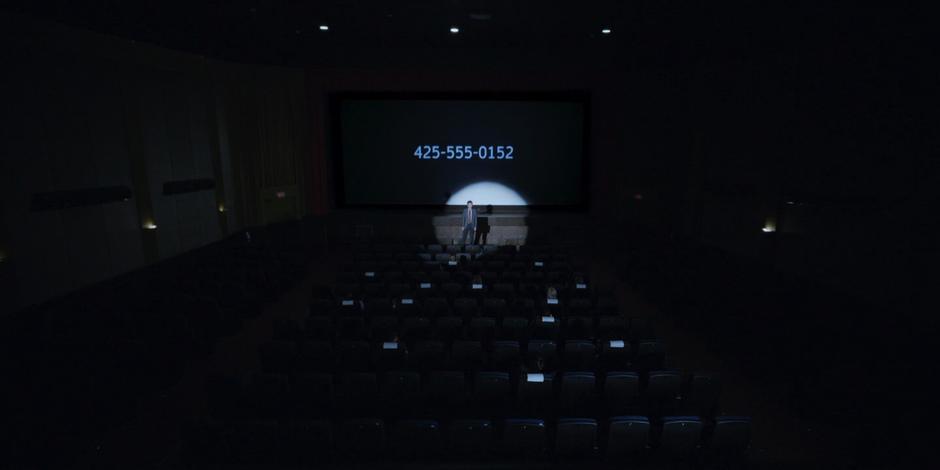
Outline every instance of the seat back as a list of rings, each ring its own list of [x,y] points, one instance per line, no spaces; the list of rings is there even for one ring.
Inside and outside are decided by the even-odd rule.
[[[451,352],[451,358],[452,366],[460,370],[474,370],[483,366],[485,359],[481,342],[472,340],[456,340],[452,343]]]
[[[507,370],[520,363],[521,359],[520,349],[520,345],[518,341],[505,341],[502,340],[493,342],[492,349],[491,362],[493,367],[502,370]]]
[[[446,349],[444,343],[438,340],[423,340],[417,342],[409,357],[409,363],[414,367],[420,370],[425,370],[438,369],[444,366],[446,355]]]
[[[670,400],[674,400],[680,395],[681,379],[681,375],[679,371],[675,370],[657,370],[649,372],[646,393],[648,399],[655,402],[661,402]]]
[[[474,381],[473,399],[476,404],[485,408],[491,408],[505,405],[511,396],[512,389],[510,380],[510,376],[509,372],[482,371],[475,374]]]
[[[487,457],[492,449],[494,436],[492,421],[481,419],[459,419],[451,422],[447,431],[447,447],[450,454],[464,458],[478,459]]]
[[[391,440],[392,449],[395,454],[402,458],[408,459],[433,457],[440,453],[442,442],[441,432],[439,423],[435,420],[413,419],[406,419],[398,422],[394,427]]]
[[[751,418],[738,416],[722,416],[716,418],[713,432],[708,445],[709,453],[720,461],[737,460],[745,456],[750,445],[751,437]]]
[[[502,326],[498,335],[499,339],[522,341],[526,341],[528,338],[528,329],[529,323],[527,319],[523,317],[508,316],[503,318],[502,322]]]
[[[355,413],[361,410],[366,409],[374,408],[378,395],[378,381],[376,375],[370,372],[348,372],[341,375],[336,391],[336,398],[338,403],[344,412]]]
[[[503,455],[513,458],[530,459],[537,459],[545,456],[547,445],[547,435],[545,423],[542,419],[514,419],[505,419],[500,448]]]
[[[632,411],[637,402],[639,395],[639,375],[634,372],[608,372],[605,378],[603,392],[603,398],[608,411],[614,414]]]
[[[596,401],[597,395],[596,378],[594,372],[566,372],[562,375],[561,382],[560,395],[559,397],[562,408],[566,410],[572,411],[576,410],[585,411]]]
[[[569,418],[563,418],[558,420],[557,428],[555,437],[554,454],[556,457],[567,458],[587,458],[592,456],[596,453],[597,447],[597,422],[593,419]]]
[[[451,410],[455,407],[465,405],[467,396],[467,390],[465,380],[465,374],[461,371],[433,371],[428,374],[425,386],[425,395],[429,405],[438,410]]]
[[[593,370],[595,362],[596,350],[594,343],[588,340],[568,340],[565,342],[564,355],[564,366],[570,370]]]
[[[606,454],[610,457],[634,456],[647,452],[650,440],[650,423],[648,417],[638,416],[619,416],[610,418],[607,437]]]
[[[405,413],[417,404],[420,397],[421,389],[421,378],[419,372],[409,371],[391,371],[383,374],[383,379],[381,384],[380,395],[381,402],[389,412],[395,411],[397,414]]]
[[[685,399],[689,407],[690,414],[695,414],[700,416],[709,417],[713,416],[717,411],[719,401],[721,385],[718,377],[712,374],[706,373],[694,373],[690,379],[687,396]]]
[[[701,440],[703,424],[699,417],[691,416],[663,417],[663,425],[661,435],[659,442],[659,450],[675,457],[684,456],[694,453],[699,447]]]
[[[357,418],[343,421],[340,425],[338,440],[337,444],[339,452],[347,459],[362,460],[374,460],[380,458],[385,451],[386,441],[385,423],[382,419],[368,418]]]

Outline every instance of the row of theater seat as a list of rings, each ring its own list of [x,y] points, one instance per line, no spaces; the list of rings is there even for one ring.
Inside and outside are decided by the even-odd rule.
[[[361,300],[353,298],[344,299],[335,305],[327,302],[315,302],[310,305],[310,313],[314,316],[421,316],[430,318],[454,315],[466,318],[483,315],[501,318],[509,316],[548,316],[558,319],[570,316],[615,316],[614,308],[592,308],[588,302],[566,306],[562,301],[552,302],[539,301],[531,298],[518,298],[512,301],[496,298],[488,298],[458,297],[452,300],[445,297],[433,297],[421,298],[408,296],[396,299],[384,297]]]
[[[331,340],[272,340],[258,347],[262,366],[268,371],[287,372],[294,370],[386,370],[408,368],[418,370],[428,370],[450,366],[465,370],[479,370],[486,367],[505,369],[518,364],[540,361],[547,370],[565,369],[571,370],[648,370],[663,367],[666,359],[665,346],[659,340],[643,340],[634,344],[622,339],[596,341],[584,339],[567,340],[560,342],[549,339],[479,341],[458,339],[450,342],[434,339],[430,340],[399,341]]]
[[[326,420],[294,421],[283,423],[268,421],[215,422],[203,423],[193,428],[191,441],[200,443],[187,450],[189,460],[201,463],[271,463],[272,457],[287,465],[323,464],[332,459],[343,462],[400,459],[407,461],[419,460],[432,462],[514,460],[540,461],[547,460],[605,460],[614,463],[655,459],[671,460],[678,459],[718,465],[740,461],[750,440],[750,418],[725,415],[709,421],[693,416],[674,416],[653,420],[643,416],[613,416],[599,421],[591,418],[559,418],[555,420],[532,418],[509,418],[496,421],[485,419],[458,419],[447,421],[432,419],[403,419],[391,422],[376,418],[355,418],[334,422]]]
[[[460,415],[470,411],[479,416],[576,413],[590,417],[614,413],[638,413],[656,416],[680,412],[709,417],[718,412],[720,388],[717,378],[707,373],[695,373],[684,378],[678,370],[658,370],[642,373],[623,371],[598,372],[588,371],[550,372],[517,369],[511,372],[486,370],[473,372],[457,370],[362,372],[295,372],[288,374],[257,373],[246,383],[231,376],[217,376],[210,382],[209,395],[217,417],[264,418],[290,416],[360,416],[365,415],[398,416],[421,412],[439,415]]]
[[[548,248],[413,246],[373,244],[346,255],[335,271],[336,284],[314,286],[308,316],[302,321],[275,321],[273,340],[261,345],[258,352],[263,371],[245,381],[237,377],[215,377],[207,384],[213,420],[197,441],[206,452],[194,458],[211,461],[266,462],[275,454],[292,463],[320,463],[331,458],[342,462],[362,458],[380,462],[390,458],[461,462],[479,459],[618,459],[626,456],[697,457],[742,454],[749,444],[749,419],[720,417],[718,380],[708,373],[687,374],[665,368],[665,349],[647,320],[624,318],[611,292],[599,292],[566,250]],[[559,295],[549,303],[547,289],[553,286]],[[460,259],[460,253],[471,253],[473,259]]]
[[[309,315],[302,324],[293,320],[279,320],[274,327],[275,339],[301,340],[306,339],[331,340],[336,338],[349,340],[366,339],[386,341],[398,336],[402,339],[411,342],[421,340],[438,340],[448,342],[458,339],[486,341],[499,340],[526,341],[530,339],[564,340],[624,340],[636,345],[655,342],[656,335],[651,324],[643,319],[628,319],[618,316],[608,315],[596,317],[586,316],[557,317],[545,314],[528,316],[507,315],[501,318],[485,316],[409,316],[401,317],[393,315],[347,315],[336,317],[321,315]]]
[[[421,243],[399,243],[366,242],[349,245],[345,250],[358,254],[416,253],[421,252],[439,253],[443,252],[454,253],[478,253],[491,255],[496,254],[505,255],[570,254],[572,246],[563,246],[555,244],[498,245],[492,244],[444,244],[435,242]]]
[[[500,260],[518,260],[523,261],[533,259],[567,261],[571,256],[571,249],[556,247],[547,247],[531,248],[526,245],[518,247],[510,245],[469,245],[410,244],[404,245],[375,247],[363,246],[358,246],[351,249],[353,260],[372,259],[402,259],[409,257],[430,255],[433,259],[442,254]]]
[[[449,267],[445,264],[431,263],[418,266],[385,267],[366,266],[348,267],[336,275],[336,282],[348,284],[357,283],[368,285],[384,282],[390,283],[403,282],[444,282],[452,280],[459,282],[467,282],[475,276],[479,276],[487,283],[502,282],[516,284],[521,282],[550,283],[556,285],[563,285],[586,282],[585,276],[581,273],[560,269],[488,269],[483,266],[463,266]]]

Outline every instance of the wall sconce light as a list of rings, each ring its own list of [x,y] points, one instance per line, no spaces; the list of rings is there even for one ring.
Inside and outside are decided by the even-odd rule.
[[[155,230],[159,227],[155,224],[155,222],[151,220],[147,220],[142,224],[143,229],[148,230]]]
[[[221,201],[218,205],[218,211],[219,213],[223,213],[225,212],[225,208],[224,203],[221,203]]]
[[[776,221],[774,217],[769,217],[765,219],[764,225],[761,232],[767,233],[771,233],[776,232]]]

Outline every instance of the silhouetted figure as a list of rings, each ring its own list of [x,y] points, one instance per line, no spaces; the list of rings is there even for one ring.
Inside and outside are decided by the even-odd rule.
[[[473,206],[473,201],[467,201],[467,207],[463,210],[461,219],[462,235],[461,240],[464,245],[468,244],[468,237],[471,244],[475,241],[474,240],[477,228],[478,216],[478,211]]]

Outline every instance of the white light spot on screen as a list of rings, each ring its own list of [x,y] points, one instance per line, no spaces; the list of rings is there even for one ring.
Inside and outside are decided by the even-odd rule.
[[[456,192],[447,202],[448,205],[466,205],[467,200],[472,200],[475,206],[484,206],[488,205],[505,206],[526,206],[527,203],[517,192],[506,186],[495,182],[480,182],[471,184]]]

